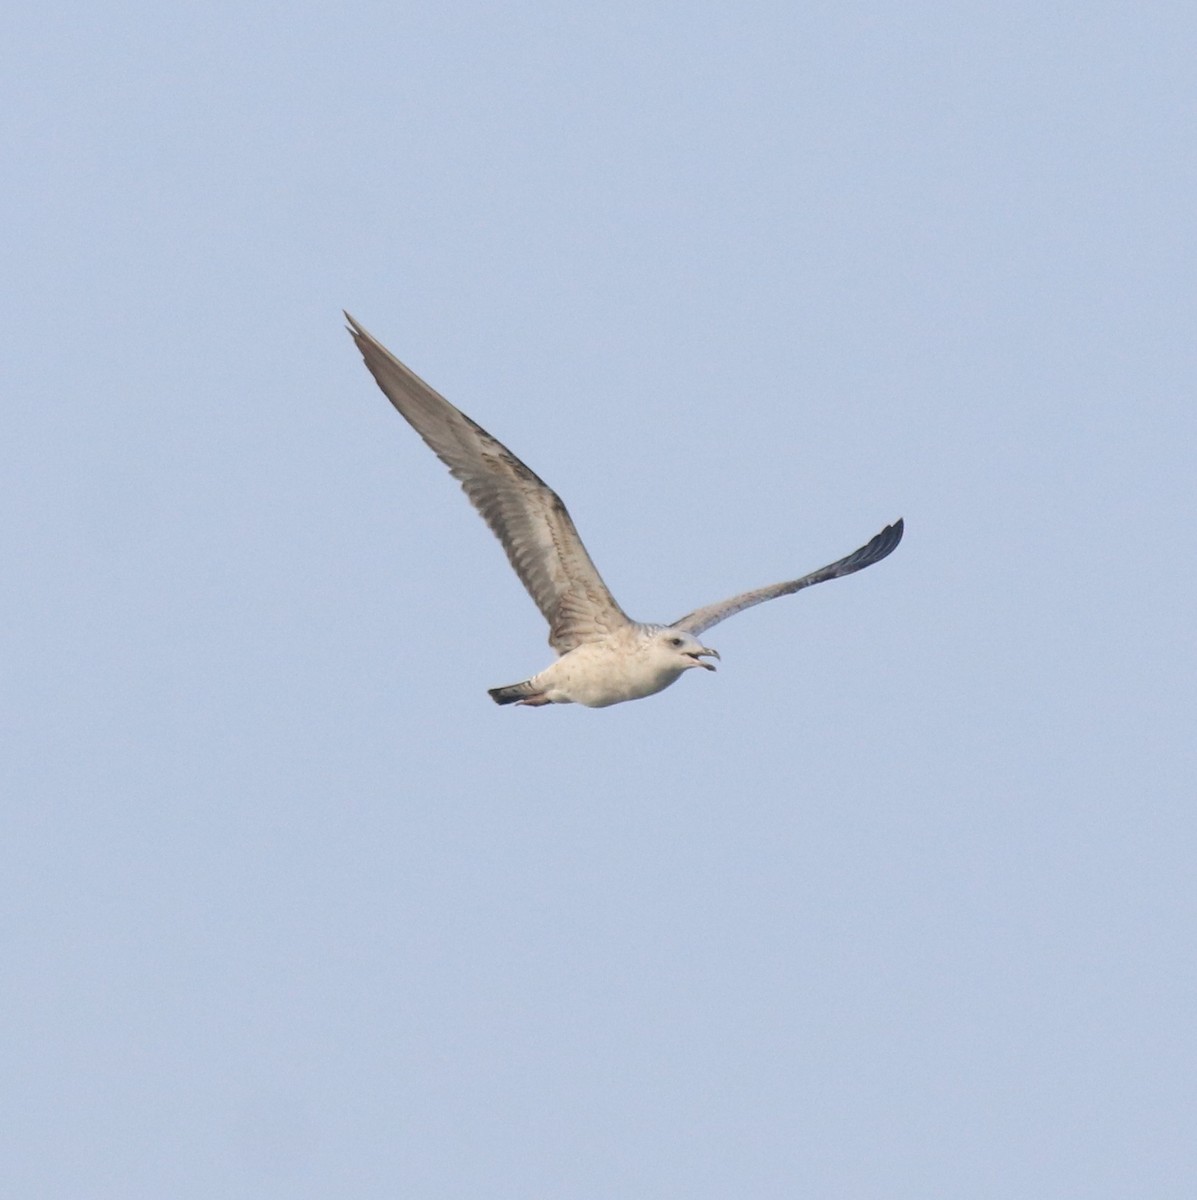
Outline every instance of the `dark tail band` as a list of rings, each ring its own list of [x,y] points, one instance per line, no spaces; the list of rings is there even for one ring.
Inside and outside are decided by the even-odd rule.
[[[537,691],[530,681],[524,681],[520,683],[489,689],[488,693],[497,705],[507,705],[528,700],[537,695]]]

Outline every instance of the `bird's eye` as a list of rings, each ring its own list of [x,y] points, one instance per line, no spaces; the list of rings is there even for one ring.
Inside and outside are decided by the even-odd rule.
[[[683,646],[683,640],[679,637],[673,637],[669,639],[669,644],[675,648]]]

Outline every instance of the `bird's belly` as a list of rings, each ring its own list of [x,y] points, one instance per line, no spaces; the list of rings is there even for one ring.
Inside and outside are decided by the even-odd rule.
[[[546,690],[549,698],[558,702],[570,702],[597,708],[646,697],[665,689],[679,678],[681,671],[645,670],[643,663],[585,660],[569,663],[567,655],[545,673],[556,676]]]

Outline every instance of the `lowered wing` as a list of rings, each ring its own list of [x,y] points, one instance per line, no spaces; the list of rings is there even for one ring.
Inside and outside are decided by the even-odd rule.
[[[822,582],[850,574],[872,565],[889,555],[899,545],[904,529],[904,522],[900,519],[884,529],[865,545],[846,557],[798,579],[775,584],[746,592],[723,601],[700,608],[673,622],[673,627],[696,636],[718,623],[748,608]]]

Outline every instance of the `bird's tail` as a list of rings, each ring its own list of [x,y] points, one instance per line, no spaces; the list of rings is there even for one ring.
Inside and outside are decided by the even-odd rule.
[[[488,693],[495,702],[500,705],[507,705],[521,702],[532,705],[547,703],[544,699],[538,697],[542,695],[530,679],[516,684],[489,689]]]

